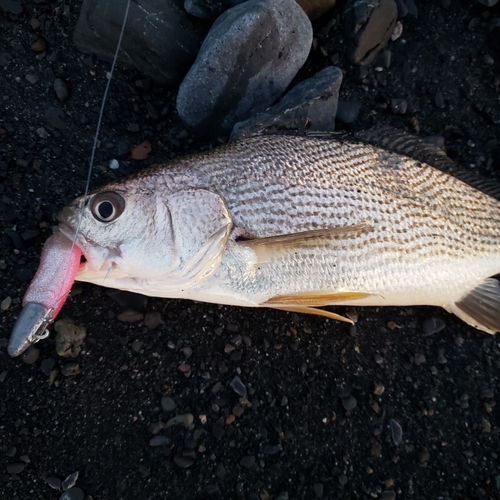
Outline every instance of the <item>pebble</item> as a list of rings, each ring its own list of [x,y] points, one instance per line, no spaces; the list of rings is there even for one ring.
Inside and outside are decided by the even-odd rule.
[[[62,496],[61,494],[60,500],[83,500],[85,495],[84,496],[84,492],[81,489],[77,487],[73,487],[63,492]]]
[[[416,365],[420,365],[426,362],[426,358],[424,354],[420,353],[416,353],[414,357],[414,362]]]
[[[12,303],[12,298],[9,296],[2,300],[2,301],[0,305],[1,310],[3,310],[5,311],[9,309]]]
[[[194,464],[194,460],[188,457],[179,456],[175,456],[174,459],[175,464],[179,467],[184,469],[190,467]]]
[[[380,496],[380,500],[395,500],[396,498],[396,493],[393,491],[387,490],[383,492],[382,492]]]
[[[160,313],[156,311],[150,311],[145,313],[144,322],[146,326],[149,330],[153,330],[157,328],[158,326],[162,325],[166,324],[165,323],[162,317],[161,313]]]
[[[15,446],[11,446],[7,451],[6,450],[4,454],[6,457],[13,458],[17,453],[17,449]]]
[[[56,95],[59,100],[63,100],[67,99],[69,94],[67,85],[64,80],[60,78],[56,78],[54,81],[53,85]]]
[[[0,373],[0,383],[5,381],[6,378],[8,373],[6,370],[5,370]]]
[[[39,128],[37,128],[36,131],[38,135],[41,139],[46,139],[50,136],[49,135],[45,128],[41,127]]]
[[[439,108],[444,108],[445,106],[444,98],[443,97],[442,92],[438,91],[435,95],[434,100],[435,105]]]
[[[389,425],[392,439],[395,445],[399,445],[401,441],[403,436],[403,432],[402,428],[399,423],[395,420],[394,419],[390,419],[389,421]]]
[[[396,98],[391,100],[391,110],[393,114],[405,114],[407,110],[407,101],[403,98]]]
[[[273,455],[283,450],[281,443],[279,443],[275,445],[268,445],[270,444],[262,445],[260,450],[263,454],[268,455]]]
[[[161,404],[163,411],[170,412],[176,409],[176,405],[175,401],[171,398],[166,396],[161,398]]]
[[[79,471],[75,471],[75,472],[66,477],[66,478],[62,483],[62,489],[65,491],[75,486],[77,480],[79,476]]]
[[[256,463],[256,461],[255,456],[243,456],[240,461],[240,465],[247,468],[251,468],[255,467]]]
[[[20,463],[15,463],[7,465],[6,469],[9,474],[19,474],[25,469],[26,465],[25,463],[18,462]]]
[[[194,419],[193,415],[190,413],[186,413],[188,414],[184,414],[178,415],[167,421],[166,426],[167,428],[174,425],[183,425],[186,427],[188,427],[193,423]]]
[[[428,462],[429,458],[430,458],[430,454],[428,450],[427,449],[423,449],[420,455],[420,462],[423,463]]]
[[[231,382],[230,385],[233,390],[239,395],[242,397],[246,397],[247,393],[247,391],[246,387],[238,376],[235,376]]]
[[[130,309],[126,309],[128,310],[124,311],[117,316],[117,319],[122,322],[127,322],[131,323],[138,322],[144,319],[144,315],[140,312]]]
[[[344,20],[345,28],[353,46],[352,55],[352,59],[354,63],[364,65],[370,64],[381,50],[386,46],[394,30],[397,19],[397,6],[395,0],[379,0],[375,3],[370,0],[348,0],[344,10]]]
[[[52,488],[56,490],[60,490],[62,483],[60,479],[56,477],[52,476],[45,478],[45,482]]]
[[[373,392],[376,396],[380,396],[384,393],[385,389],[385,387],[383,384],[379,383],[375,383]]]
[[[345,474],[341,474],[338,479],[340,484],[343,486],[346,484],[347,484],[348,480],[347,476]]]
[[[65,364],[61,369],[61,373],[65,376],[67,377],[74,376],[80,373],[80,368],[78,363],[74,362],[72,362]]]
[[[8,13],[16,15],[21,14],[23,8],[20,2],[13,0],[1,0],[0,3],[0,10],[3,10]]]
[[[60,108],[52,107],[45,112],[45,117],[49,124],[58,129],[64,131],[67,127],[65,119],[66,118],[64,112]]]
[[[118,161],[119,160],[113,159],[109,161],[109,168],[113,170],[114,170],[118,169],[120,165]]]
[[[342,403],[345,410],[348,411],[352,410],[356,407],[357,403],[357,401],[355,397],[351,395],[346,398],[342,399]]]
[[[44,39],[38,39],[37,41],[33,43],[31,47],[33,51],[38,52],[42,52],[46,50],[46,43]]]
[[[56,334],[56,350],[59,356],[76,358],[80,354],[84,340],[86,337],[86,328],[82,326],[76,325],[74,323],[71,319],[65,318],[55,322],[54,327]]]
[[[380,457],[381,455],[382,450],[382,446],[380,442],[376,441],[372,446],[371,449],[371,455],[375,457]]]
[[[294,0],[249,0],[224,12],[214,23],[205,39],[194,63],[180,86],[177,98],[177,111],[186,124],[198,131],[215,136],[229,132],[237,122],[243,121],[267,109],[281,96],[306,60],[312,43],[312,26],[305,13]],[[243,72],[241,65],[245,61]]]
[[[28,349],[22,354],[22,358],[23,362],[29,365],[33,364],[38,360],[40,353],[40,349],[36,348],[36,347],[32,345],[28,347]]]
[[[217,424],[215,424],[212,428],[212,433],[216,439],[219,439],[223,437],[224,433],[225,432],[223,427],[221,425]]]
[[[441,331],[446,327],[446,323],[441,319],[432,317],[425,320],[423,324],[423,332],[425,336],[428,336],[437,333]]]
[[[171,441],[171,439],[166,436],[165,436],[158,435],[154,437],[149,441],[149,445],[153,447],[168,445]]]
[[[324,489],[324,485],[321,483],[315,483],[314,485],[314,489],[316,497],[317,498],[319,499],[323,497]]]

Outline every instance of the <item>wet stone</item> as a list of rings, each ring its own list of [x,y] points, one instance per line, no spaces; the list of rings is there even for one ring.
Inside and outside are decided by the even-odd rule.
[[[255,456],[244,456],[240,461],[240,465],[246,468],[251,468],[255,467],[256,463],[256,461]]]
[[[395,500],[396,498],[396,493],[393,491],[387,490],[383,492],[382,492],[380,496],[380,500]]]
[[[375,383],[373,392],[376,396],[380,396],[384,393],[385,389],[384,385],[380,383]]]
[[[139,352],[141,349],[144,343],[144,342],[139,340],[135,340],[131,345],[132,350],[136,351],[134,352]]]
[[[233,380],[231,381],[230,385],[233,390],[239,395],[242,397],[246,397],[247,393],[247,389],[238,376],[235,376]]]
[[[184,425],[182,426],[188,427],[193,423],[194,419],[193,415],[190,413],[186,413],[188,414],[182,414],[172,418],[166,423],[166,427],[169,427],[175,425]]]
[[[343,486],[346,484],[347,484],[348,480],[347,476],[343,474],[341,474],[338,479],[340,484]]]
[[[166,396],[161,398],[161,404],[163,411],[170,412],[176,409],[176,404],[175,402],[172,398]]]
[[[7,376],[8,372],[4,370],[0,374],[0,382],[4,382]]]
[[[78,363],[74,362],[72,362],[65,364],[61,369],[61,373],[65,376],[67,377],[74,376],[80,373],[80,368]]]
[[[52,107],[46,111],[45,116],[46,119],[50,125],[60,130],[64,131],[67,127],[65,120],[65,114],[60,108]]]
[[[426,359],[425,355],[421,353],[417,353],[414,357],[414,362],[416,365],[420,365],[424,363],[425,363]]]
[[[17,452],[17,448],[15,447],[10,447],[4,454],[5,456],[11,458],[15,457],[15,456]]]
[[[66,478],[62,483],[62,487],[64,491],[65,491],[75,486],[77,480],[79,476],[79,471],[75,471],[75,472],[66,477]]]
[[[153,330],[157,328],[159,326],[165,324],[162,317],[161,313],[154,311],[150,312],[147,312],[144,318],[144,322],[145,324],[149,330]]]
[[[26,464],[19,462],[20,463],[15,463],[7,465],[6,469],[9,474],[18,474],[22,472],[25,468]]]
[[[164,446],[170,444],[171,440],[166,436],[155,436],[149,441],[149,445],[153,447],[162,446]]]
[[[393,442],[395,445],[399,445],[401,442],[403,435],[403,431],[401,426],[396,420],[392,419],[389,420],[389,425],[391,433],[391,437]]]
[[[378,441],[374,443],[373,444],[371,448],[371,455],[375,457],[380,457],[381,455],[382,449],[382,445]]]
[[[68,95],[69,95],[68,88],[64,80],[60,79],[61,78],[56,78],[53,85],[56,95],[59,100],[63,100],[67,99]]]
[[[357,403],[357,401],[355,397],[351,395],[346,398],[342,399],[342,403],[344,408],[346,411],[350,411],[354,409],[356,407]]]
[[[325,486],[321,483],[315,483],[314,485],[314,489],[316,497],[317,498],[319,499],[323,497],[324,487]]]
[[[2,300],[2,301],[0,305],[1,310],[5,311],[9,309],[12,302],[12,298],[9,296]]]
[[[277,445],[266,444],[262,446],[260,451],[264,454],[267,455],[273,455],[283,450],[281,443],[275,444]]]
[[[79,488],[77,487],[73,487],[67,490],[61,495],[60,500],[83,500],[85,495],[84,496],[84,492]]]
[[[22,358],[23,362],[27,364],[33,364],[38,360],[40,353],[40,349],[37,348],[32,345],[23,353]]]
[[[438,318],[429,318],[424,321],[423,326],[423,332],[426,336],[434,334],[439,332],[444,329],[446,325],[444,321]]]
[[[194,464],[194,460],[188,457],[180,456],[175,456],[174,459],[175,464],[179,467],[184,469],[190,467]]]
[[[56,490],[59,490],[61,487],[62,483],[60,479],[56,477],[52,476],[50,476],[46,478],[45,481],[50,487]]]
[[[141,321],[144,317],[144,315],[140,312],[131,309],[127,309],[129,310],[124,311],[117,316],[117,319],[122,322],[128,322],[132,323]]]

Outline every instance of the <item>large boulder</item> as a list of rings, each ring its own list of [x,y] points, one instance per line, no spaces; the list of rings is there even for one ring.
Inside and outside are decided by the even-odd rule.
[[[131,1],[119,58],[120,63],[129,66],[135,66],[139,71],[159,84],[175,84],[181,81],[195,58],[207,30],[194,22],[183,9],[181,0],[142,0],[138,2]],[[109,60],[114,56],[125,13],[126,2],[114,0],[84,0],[74,34],[74,42],[81,52],[94,54],[101,58]]]
[[[230,132],[234,124],[268,108],[281,96],[305,61],[309,53],[312,41],[312,26],[305,13],[294,0],[250,0],[228,10],[217,19],[204,42],[196,60],[180,86],[177,101],[178,112],[187,125],[195,131],[212,136]]]

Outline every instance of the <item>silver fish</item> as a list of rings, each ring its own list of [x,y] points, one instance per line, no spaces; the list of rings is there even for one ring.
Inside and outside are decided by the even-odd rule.
[[[273,308],[351,321],[321,307],[333,305],[380,306],[439,305],[481,331],[494,333],[500,330],[500,284],[493,276],[500,272],[500,202],[452,176],[402,155],[360,143],[291,136],[260,136],[148,169],[122,182],[112,183],[69,204],[59,215],[59,231],[80,248],[87,261],[80,265],[76,280],[159,297],[182,298],[230,305]],[[80,231],[76,232],[81,215]]]

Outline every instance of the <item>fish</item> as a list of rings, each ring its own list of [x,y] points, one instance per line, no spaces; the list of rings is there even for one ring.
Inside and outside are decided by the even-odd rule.
[[[346,322],[351,320],[323,307],[330,306],[439,306],[481,331],[493,334],[500,330],[500,285],[495,276],[500,273],[500,202],[451,175],[425,163],[390,150],[351,140],[285,135],[261,135],[148,168],[123,181],[111,183],[71,202],[59,213],[57,231],[66,242],[67,255],[83,255],[82,262],[71,270],[70,279],[156,297],[179,298],[236,306],[277,309],[296,313],[315,314]],[[11,355],[18,355],[33,340],[33,331],[39,328],[27,313],[28,320],[17,320],[8,350]],[[46,258],[60,259],[57,250],[48,249]],[[37,302],[25,301],[23,312]]]

